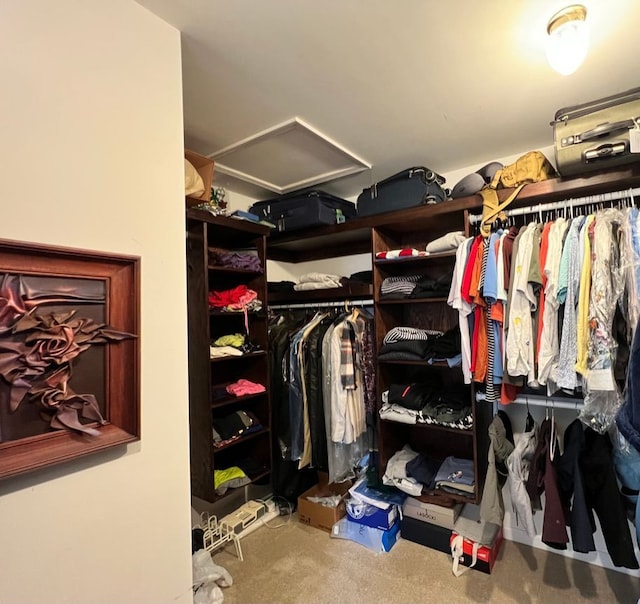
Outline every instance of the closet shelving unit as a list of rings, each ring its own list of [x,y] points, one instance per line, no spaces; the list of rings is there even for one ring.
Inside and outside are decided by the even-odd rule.
[[[187,298],[188,308],[191,485],[192,495],[211,502],[217,500],[214,487],[214,470],[229,467],[244,459],[250,459],[257,468],[249,477],[253,482],[267,478],[271,471],[271,411],[269,391],[267,319],[266,254],[266,240],[269,228],[195,209],[188,209],[186,215],[187,245]],[[261,311],[248,313],[249,340],[259,346],[259,350],[239,356],[210,358],[209,351],[210,342],[223,335],[231,333],[244,333],[244,313],[209,310],[208,292],[212,290],[223,291],[241,284],[256,291],[264,306]],[[242,409],[254,412],[264,428],[220,447],[213,446],[213,419]],[[211,265],[209,261],[209,251],[211,247],[233,250],[256,250],[265,272]],[[267,392],[236,397],[231,395],[214,399],[213,391],[241,378],[263,384]]]
[[[416,325],[445,327],[454,325],[458,317],[443,299],[424,301],[403,300],[396,302],[380,300],[378,291],[385,275],[419,272],[434,275],[453,268],[456,254],[450,253],[380,262],[375,262],[375,251],[395,248],[413,243],[423,244],[439,235],[452,230],[470,231],[468,214],[481,212],[482,198],[475,196],[355,219],[343,224],[326,226],[286,233],[273,233],[268,241],[267,256],[271,259],[292,263],[373,252],[374,294],[377,346],[388,329],[405,321],[414,320]],[[476,465],[476,501],[480,496],[487,463],[488,440],[486,426],[491,414],[490,406],[482,402],[476,403],[474,393],[470,393],[475,416],[474,429],[468,435],[459,430],[430,426],[400,427],[380,421],[379,444],[382,469],[392,453],[405,444],[407,437],[441,458],[453,451],[472,455]],[[553,202],[640,186],[640,163],[568,179],[556,178],[525,186],[509,207],[514,208],[540,203]],[[377,399],[390,380],[416,366],[431,371],[439,371],[446,380],[457,382],[462,380],[462,370],[419,362],[378,362]],[[500,190],[497,195],[502,200],[510,194],[511,190]],[[291,295],[277,300],[292,302]]]
[[[446,362],[431,364],[426,361],[387,361],[380,359],[376,366],[377,398],[394,383],[426,382],[440,384],[445,392],[453,388],[467,392],[474,420],[472,429],[465,430],[430,424],[406,424],[383,419],[378,420],[379,471],[382,473],[392,455],[406,444],[430,457],[441,461],[449,455],[473,460],[477,479],[473,499],[437,490],[423,490],[421,500],[442,505],[451,505],[457,502],[479,502],[481,495],[482,478],[486,473],[487,428],[491,420],[491,407],[474,403],[470,385],[465,387],[461,367],[449,368]],[[374,258],[377,252],[403,248],[424,249],[427,243],[448,232],[467,230],[465,210],[443,214],[426,224],[422,221],[378,226],[372,230],[376,349],[380,349],[385,335],[394,327],[403,326],[437,330],[444,332],[458,325],[458,312],[447,305],[447,297],[395,299],[386,300],[380,296],[382,282],[386,277],[415,275],[426,276],[436,279],[452,274],[455,263],[455,252],[388,260]]]

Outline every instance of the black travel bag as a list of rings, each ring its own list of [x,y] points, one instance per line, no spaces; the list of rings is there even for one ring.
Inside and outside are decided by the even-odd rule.
[[[289,231],[316,226],[341,223],[355,217],[357,213],[355,204],[319,190],[309,190],[300,192],[293,192],[278,198],[257,202],[252,205],[249,211],[276,225],[278,231]]]
[[[640,148],[635,148],[630,139],[638,134],[631,132],[640,128],[640,87],[628,91],[587,103],[561,109],[556,112],[554,121],[550,123],[554,130],[555,154],[558,172],[564,176],[596,171],[640,160]]]
[[[448,192],[441,186],[445,184],[445,178],[425,167],[413,167],[398,173],[363,190],[357,199],[358,216],[366,216],[427,204],[439,203],[447,198]]]

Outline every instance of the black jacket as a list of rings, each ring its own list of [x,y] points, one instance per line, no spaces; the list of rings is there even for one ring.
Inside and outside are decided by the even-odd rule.
[[[585,434],[585,446],[580,457],[580,467],[584,481],[585,496],[587,505],[593,510],[598,517],[608,551],[614,565],[634,569],[640,568],[637,561],[626,515],[616,479],[612,456],[612,444],[607,434],[602,435],[586,427]]]

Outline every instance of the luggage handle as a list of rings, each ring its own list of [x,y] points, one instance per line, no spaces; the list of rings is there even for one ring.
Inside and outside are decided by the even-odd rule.
[[[625,129],[631,129],[635,127],[638,119],[640,118],[634,118],[626,120],[611,123],[609,122],[601,124],[575,137],[577,141],[582,142]]]

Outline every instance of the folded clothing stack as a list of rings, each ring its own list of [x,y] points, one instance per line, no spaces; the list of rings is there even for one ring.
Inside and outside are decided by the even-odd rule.
[[[390,260],[402,258],[406,258],[422,256],[426,256],[428,254],[424,251],[420,251],[415,248],[402,248],[398,249],[376,252],[376,260]]]
[[[475,474],[472,460],[448,456],[442,463],[434,479],[435,488],[456,494],[472,497],[475,489]]]
[[[444,333],[405,327],[398,327],[393,329],[386,335],[378,355],[378,360],[423,360],[433,362],[437,360],[456,359],[461,353],[461,343],[459,327],[456,327]]]
[[[442,253],[450,251],[457,250],[458,246],[466,239],[463,231],[455,231],[454,232],[450,232],[430,242],[426,246],[426,250],[429,254],[438,253]]]
[[[381,298],[406,298],[410,296],[414,290],[418,281],[422,278],[421,275],[407,275],[405,276],[398,276],[386,277],[381,284]]]
[[[261,261],[256,251],[230,251],[219,248],[209,248],[209,263],[213,265],[262,273],[263,269]]]
[[[475,486],[475,474],[472,460],[464,459],[450,456],[441,462],[425,454],[414,451],[409,445],[405,445],[402,450],[398,451],[389,460],[383,478],[383,484],[393,486],[412,496],[420,496],[424,487],[427,491],[440,490],[466,497],[473,497]]]
[[[261,384],[252,382],[245,379],[239,379],[239,380],[226,386],[226,392],[237,397],[265,392],[265,386]]]
[[[299,291],[303,291],[321,289],[329,289],[342,287],[341,276],[316,272],[312,272],[301,276],[298,281],[298,283],[294,285],[294,290]]]
[[[447,297],[451,287],[452,275],[450,274],[445,274],[436,279],[429,276],[422,276],[416,283],[415,287],[409,297],[412,298],[430,298]]]
[[[381,419],[409,424],[417,424],[422,423],[439,425],[464,430],[470,430],[473,426],[473,417],[470,402],[468,388],[464,386],[444,388],[438,384],[414,383],[410,384],[392,384],[389,389],[382,394],[383,404],[379,412]]]
[[[261,430],[262,426],[258,418],[250,411],[239,410],[220,418],[213,419],[213,438],[215,447],[220,447],[229,443],[243,436]]]

